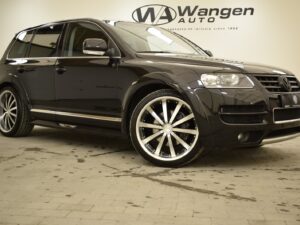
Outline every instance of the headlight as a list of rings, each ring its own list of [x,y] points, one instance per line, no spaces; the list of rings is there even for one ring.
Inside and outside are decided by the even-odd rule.
[[[202,75],[201,76],[201,81],[203,85],[207,88],[253,88],[254,84],[248,76],[243,74],[204,74]]]

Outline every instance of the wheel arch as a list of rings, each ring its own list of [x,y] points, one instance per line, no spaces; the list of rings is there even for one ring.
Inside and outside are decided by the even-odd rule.
[[[10,81],[5,81],[1,83],[0,84],[0,90],[4,88],[9,87],[13,88],[18,94],[20,98],[29,104],[29,98],[27,94],[23,88],[16,82]]]
[[[133,83],[127,91],[123,100],[122,105],[122,131],[124,134],[128,134],[129,125],[131,114],[138,102],[151,93],[158,90],[167,89],[173,90],[179,93],[183,98],[187,99],[184,89],[177,84],[174,80],[172,80],[168,74],[150,74],[145,76],[138,81]]]

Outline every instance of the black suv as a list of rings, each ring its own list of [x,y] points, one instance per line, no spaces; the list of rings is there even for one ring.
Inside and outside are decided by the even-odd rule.
[[[300,89],[299,82],[293,74],[281,69],[213,58],[211,52],[204,50],[186,38],[161,28],[148,25],[127,22],[105,21],[90,19],[78,19],[51,23],[23,30],[17,34],[7,49],[0,65],[0,130],[4,136],[24,136],[29,134],[35,125],[53,126],[72,128],[102,128],[119,131],[130,138],[135,148],[145,158],[159,166],[179,166],[190,162],[196,158],[206,149],[221,147],[247,147],[260,146],[269,137],[285,138],[299,133],[300,121]]]

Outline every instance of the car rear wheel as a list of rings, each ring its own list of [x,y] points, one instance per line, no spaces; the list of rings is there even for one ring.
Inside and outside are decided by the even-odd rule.
[[[23,103],[14,89],[10,87],[5,87],[0,92],[0,131],[4,136],[11,137],[25,136],[29,134],[32,130],[33,126],[30,120],[30,116],[28,108]]]
[[[130,133],[133,145],[140,154],[147,160],[157,165],[161,166],[172,167],[181,166],[194,160],[203,150],[200,144],[198,126],[191,106],[179,95],[175,91],[169,90],[160,90],[150,94],[141,100],[136,107],[133,112],[130,123]]]

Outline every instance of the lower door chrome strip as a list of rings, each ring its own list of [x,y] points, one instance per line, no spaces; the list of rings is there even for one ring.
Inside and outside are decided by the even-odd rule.
[[[66,112],[56,111],[40,109],[31,109],[30,111],[34,113],[52,114],[55,115],[63,116],[74,117],[87,119],[98,120],[104,121],[117,122],[121,122],[122,120],[121,118],[105,116],[94,115],[86,114],[74,113]]]

